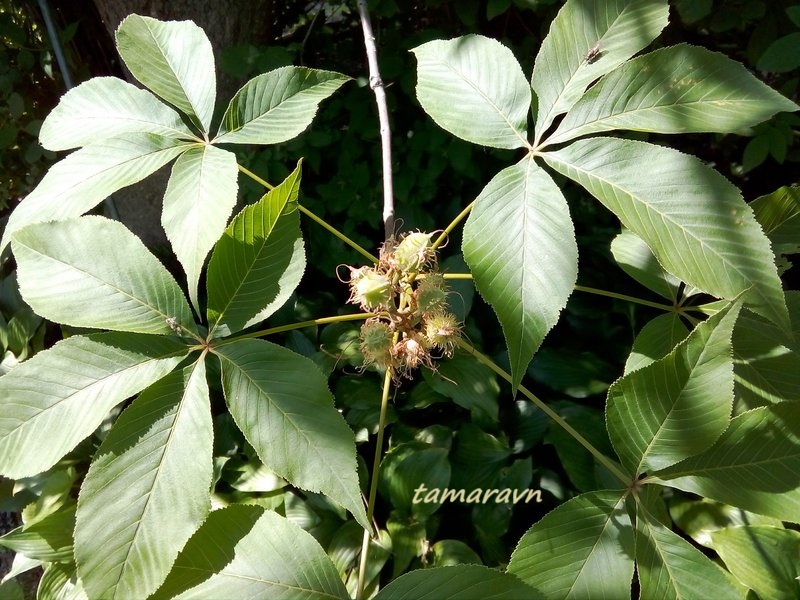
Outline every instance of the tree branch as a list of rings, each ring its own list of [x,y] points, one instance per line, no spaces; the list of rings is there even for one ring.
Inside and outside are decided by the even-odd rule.
[[[390,239],[394,234],[394,206],[392,172],[391,141],[391,132],[385,90],[379,71],[376,46],[366,0],[357,0],[365,42],[366,51],[369,68],[369,83],[375,94],[378,111],[382,151],[383,193],[383,217],[385,232],[385,239]]]

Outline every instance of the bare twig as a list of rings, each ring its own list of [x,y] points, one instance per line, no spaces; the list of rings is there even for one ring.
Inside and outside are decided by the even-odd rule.
[[[382,151],[383,185],[383,218],[385,230],[385,239],[390,239],[394,233],[394,207],[392,173],[391,142],[391,131],[384,85],[379,72],[376,46],[366,0],[357,0],[365,42],[366,53],[368,58],[370,87],[374,90],[378,110]]]

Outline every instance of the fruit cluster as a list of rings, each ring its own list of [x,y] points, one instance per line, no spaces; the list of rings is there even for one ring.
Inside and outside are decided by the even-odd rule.
[[[366,366],[372,365],[391,370],[394,376],[410,376],[411,371],[421,366],[433,368],[433,359],[445,355],[450,356],[460,336],[461,327],[454,315],[449,312],[447,300],[448,291],[443,277],[437,270],[436,255],[431,243],[432,234],[420,232],[407,233],[399,242],[392,240],[386,242],[381,250],[379,263],[373,267],[350,268],[351,303],[358,304],[364,311],[376,313],[361,327],[361,349]]]

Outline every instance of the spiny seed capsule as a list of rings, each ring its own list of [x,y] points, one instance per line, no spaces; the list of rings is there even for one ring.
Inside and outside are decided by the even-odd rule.
[[[417,309],[423,314],[427,314],[443,310],[447,304],[447,288],[442,274],[429,274],[419,282],[415,291],[415,297]]]
[[[360,269],[351,269],[351,281],[350,279],[351,293],[350,302],[359,304],[365,310],[372,310],[387,307],[392,298],[391,282],[386,276],[368,267],[361,267]]]
[[[460,336],[460,327],[455,317],[449,313],[441,312],[430,316],[425,320],[424,327],[424,337],[430,345],[441,350],[447,355],[451,355],[458,339]]]
[[[422,365],[428,366],[432,365],[431,357],[425,348],[415,336],[405,338],[396,344],[392,350],[394,356],[401,360],[404,367],[409,370],[415,369]]]
[[[430,248],[432,234],[420,232],[411,232],[405,236],[395,250],[393,264],[400,270],[404,272],[417,272],[431,260],[432,256],[432,252]]]
[[[385,323],[378,321],[366,321],[361,328],[361,344],[360,348],[365,360],[365,365],[376,364],[385,368],[389,367],[392,363],[392,334],[389,326]]]

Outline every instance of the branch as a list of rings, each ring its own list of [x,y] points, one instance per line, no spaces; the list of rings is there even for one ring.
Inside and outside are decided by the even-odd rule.
[[[394,233],[394,207],[392,173],[391,142],[391,131],[384,84],[380,76],[377,57],[377,52],[366,0],[357,0],[365,42],[366,51],[369,68],[369,83],[375,94],[378,111],[382,151],[383,193],[384,198],[383,207],[383,218],[385,230],[385,239],[390,239]]]

